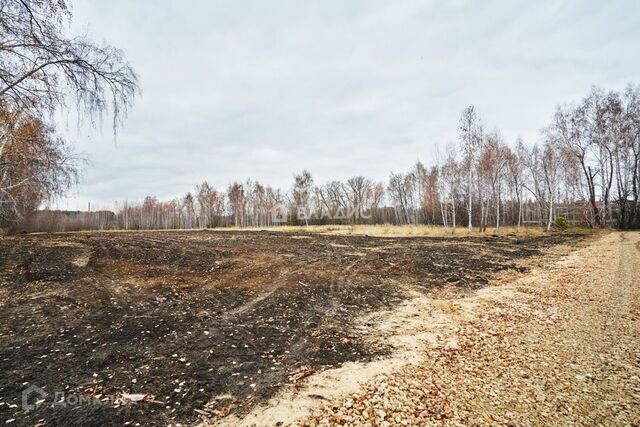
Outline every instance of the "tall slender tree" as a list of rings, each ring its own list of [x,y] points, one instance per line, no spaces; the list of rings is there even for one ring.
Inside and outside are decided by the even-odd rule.
[[[459,121],[458,131],[464,154],[465,167],[467,168],[467,178],[466,182],[467,200],[468,228],[468,233],[472,232],[472,222],[473,192],[472,188],[473,184],[473,164],[476,158],[476,150],[482,138],[482,128],[480,120],[474,106],[471,105],[464,109]]]

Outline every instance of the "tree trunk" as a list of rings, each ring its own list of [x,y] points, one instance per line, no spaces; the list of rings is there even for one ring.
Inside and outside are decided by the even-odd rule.
[[[499,191],[498,189],[498,194],[496,200],[496,234],[498,234],[499,236],[500,226],[500,200]]]
[[[455,234],[456,228],[456,212],[455,201],[456,200],[452,199],[452,234]]]
[[[472,230],[472,193],[471,189],[472,185],[472,175],[471,160],[469,161],[468,182],[468,234],[471,234]]]
[[[440,204],[441,212],[443,223],[444,228],[446,233],[448,232],[447,211],[447,207],[441,203]]]
[[[601,221],[596,201],[594,181],[594,175],[591,170],[590,166],[586,167],[583,159],[581,159],[583,170],[587,179],[587,183],[589,192],[589,200],[591,207],[595,224],[599,226],[601,225]]]

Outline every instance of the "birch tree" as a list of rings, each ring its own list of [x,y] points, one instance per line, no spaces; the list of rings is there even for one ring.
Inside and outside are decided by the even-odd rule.
[[[467,169],[466,189],[467,193],[468,232],[471,233],[472,229],[472,219],[473,193],[472,189],[473,181],[473,164],[476,157],[476,148],[482,137],[482,129],[480,120],[474,106],[470,104],[463,112],[460,118],[458,128],[459,136],[463,149],[465,165]]]
[[[625,119],[625,136],[624,145],[625,149],[630,151],[628,169],[629,167],[630,182],[626,184],[631,187],[632,201],[632,206],[629,224],[638,227],[640,226],[640,145],[640,86],[629,85],[624,91]]]
[[[459,193],[459,189],[461,182],[461,167],[457,162],[453,154],[450,153],[441,169],[441,175],[443,184],[442,187],[444,191],[444,211],[443,220],[445,223],[445,229],[447,226],[447,218],[450,209],[451,217],[451,222],[452,234],[455,234],[457,223],[457,212],[456,203]]]
[[[588,199],[591,212],[591,216],[595,225],[601,225],[601,219],[596,199],[596,185],[595,178],[601,171],[591,165],[589,158],[590,153],[593,146],[588,130],[588,107],[584,103],[575,107],[567,106],[559,106],[554,115],[552,125],[546,130],[546,137],[550,146],[561,147],[578,161],[584,174],[586,186],[588,193]]]
[[[228,187],[227,194],[229,200],[230,208],[231,213],[236,227],[244,227],[245,223],[245,215],[246,199],[245,190],[243,184],[238,182],[235,182]]]
[[[304,169],[301,174],[294,176],[294,184],[292,192],[295,209],[299,216],[300,212],[304,212],[304,217],[305,225],[308,226],[309,206],[313,185],[313,179],[310,172]]]
[[[360,218],[361,214],[363,214],[368,207],[369,197],[373,183],[371,180],[362,176],[357,176],[348,179],[346,183],[346,196],[349,203],[347,210],[350,222],[357,224]]]
[[[73,102],[78,108],[80,113],[91,119],[101,118],[104,113],[111,112],[114,130],[125,116],[138,90],[138,77],[120,50],[109,45],[99,45],[82,36],[70,37],[66,35],[71,13],[65,2],[52,0],[4,0],[0,6],[0,99],[6,108],[13,110],[34,110],[44,109],[53,112]]]
[[[507,157],[506,161],[509,177],[515,193],[517,206],[517,230],[520,230],[522,223],[523,199],[522,188],[523,190],[523,168],[522,161],[518,153],[522,152],[522,148],[524,144],[521,138],[517,138],[515,150],[510,150],[506,153]]]
[[[484,169],[489,181],[495,210],[496,232],[499,235],[500,225],[502,184],[504,180],[505,170],[508,158],[507,149],[499,133],[495,131],[487,134],[487,144],[485,149],[482,154],[483,169]]]
[[[224,198],[222,194],[216,190],[205,181],[196,187],[196,197],[199,209],[199,223],[201,228],[212,228],[220,225],[220,218],[222,214],[224,203]]]

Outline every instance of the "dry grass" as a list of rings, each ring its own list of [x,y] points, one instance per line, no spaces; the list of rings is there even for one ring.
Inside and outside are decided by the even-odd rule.
[[[447,231],[443,226],[423,225],[401,225],[379,224],[377,225],[324,225],[290,226],[252,227],[223,227],[203,230],[214,231],[265,231],[291,233],[311,233],[337,235],[363,235],[379,237],[451,237],[455,238],[470,237],[484,237],[498,235],[494,228],[487,228],[487,232],[481,233],[476,227],[469,236],[466,227],[458,227],[454,233],[450,227]],[[500,228],[499,236],[538,236],[543,235],[547,232],[541,227],[520,227],[507,226]],[[198,232],[204,229],[195,228],[191,229],[168,229],[146,230],[97,230],[54,232],[50,234],[97,232],[115,233],[120,232],[190,232]],[[571,228],[567,232],[583,234],[590,234],[599,233],[604,231],[584,228]],[[34,234],[49,234],[44,232],[31,233]]]
[[[386,237],[410,237],[414,236],[449,237],[468,237],[467,229],[458,227],[454,235],[450,227],[448,231],[443,227],[439,226],[425,225],[404,225],[400,226],[396,225],[385,224],[383,225],[325,225],[293,226],[233,228],[225,228],[219,230],[247,231],[258,230],[297,233],[306,232],[322,234],[341,235],[362,235]],[[517,227],[501,227],[499,235],[537,236],[545,234],[545,230],[540,227],[521,227],[518,231]],[[475,227],[471,233],[471,237],[483,237],[496,235],[495,228],[488,228],[486,232],[482,233]],[[569,231],[590,234],[594,232],[593,230],[575,228]]]

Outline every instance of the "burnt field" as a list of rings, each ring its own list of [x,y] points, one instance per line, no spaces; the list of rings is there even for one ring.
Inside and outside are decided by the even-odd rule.
[[[429,238],[384,238],[260,232],[195,231],[191,232],[134,232],[33,235],[0,238],[0,420],[14,419],[13,425],[33,424],[120,425],[128,422],[146,425],[187,424],[243,413],[271,397],[283,387],[314,372],[335,367],[347,361],[368,360],[388,354],[392,349],[353,331],[356,320],[369,313],[393,308],[409,297],[408,289],[429,293],[446,287],[463,293],[485,285],[501,270],[524,273],[532,263],[541,262],[548,251],[580,240],[581,236],[495,237],[465,239]],[[21,392],[33,384],[48,392],[36,410],[24,411]],[[53,402],[55,395],[93,396],[99,403]]]

